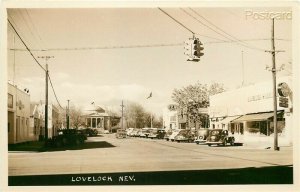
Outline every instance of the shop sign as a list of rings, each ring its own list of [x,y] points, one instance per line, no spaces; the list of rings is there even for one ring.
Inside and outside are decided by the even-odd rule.
[[[255,95],[248,97],[248,102],[256,101],[264,99],[272,98],[272,93],[267,93],[265,94],[261,94]]]
[[[279,82],[278,87],[277,91],[278,89],[278,94],[283,97],[285,97],[289,96],[290,92],[289,85],[288,87],[287,83],[282,82],[284,83],[280,83]]]
[[[281,107],[288,108],[288,98],[284,97],[279,97],[279,106]]]
[[[169,110],[172,111],[176,111],[178,108],[178,106],[173,104],[170,104],[168,107]]]
[[[16,105],[18,105],[16,106],[20,109],[18,110],[21,110],[25,107],[21,100],[19,100]]]

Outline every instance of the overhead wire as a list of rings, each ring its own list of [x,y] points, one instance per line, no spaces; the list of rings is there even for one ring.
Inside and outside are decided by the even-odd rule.
[[[202,24],[204,26],[208,28],[216,33],[229,40],[232,41],[232,39],[217,31],[211,27],[207,25],[201,21],[197,18],[193,16],[193,15],[189,13],[185,10],[181,8],[180,8],[182,11],[194,19],[198,22]],[[237,41],[235,42],[242,46],[252,49],[258,50],[260,51],[264,51],[264,52],[267,50],[263,49],[257,47],[246,45],[239,41]]]
[[[20,17],[23,21],[23,22],[31,35],[35,40],[37,40],[37,38],[35,34],[33,32],[32,27],[30,27],[30,25],[28,21],[25,17],[25,16],[22,11],[17,9],[17,13],[21,16]],[[38,42],[38,41],[35,41],[40,48],[41,48],[41,47]]]
[[[22,38],[17,31],[13,25],[8,18],[7,20],[17,35],[23,44],[26,48],[26,49],[30,54],[39,66],[45,71],[47,70],[40,64],[31,51],[23,40]]]
[[[60,48],[40,49],[31,49],[32,52],[36,52],[63,51],[69,51],[94,50],[113,49],[120,49],[143,48],[147,48],[164,47],[168,47],[181,46],[185,43],[170,43],[166,44],[154,44],[134,45],[114,46],[108,46],[88,47],[82,47],[64,48]],[[238,42],[235,40],[224,40],[217,38],[196,33],[194,34],[197,35],[202,36],[204,37],[217,40],[218,41],[212,41],[202,42],[205,44],[210,44],[229,43],[234,43]],[[237,41],[244,41],[246,42],[249,41],[259,41],[272,40],[267,38],[262,38],[260,39],[243,39]],[[11,48],[8,50],[15,51],[27,51],[27,49],[17,49]],[[284,41],[290,41],[289,39],[285,39],[275,38],[275,40]]]
[[[45,44],[40,35],[38,30],[35,26],[34,21],[33,23],[32,18],[26,8],[25,11],[32,26],[34,31],[35,31],[37,35],[37,39],[40,41],[41,45],[42,48],[42,45],[46,45]]]
[[[177,20],[166,12],[160,8],[158,6],[158,9],[168,16],[183,27],[189,31],[194,35],[195,33],[190,29]]]
[[[193,9],[191,8],[189,8],[190,10],[198,16],[200,17],[213,26],[224,33],[225,34],[234,39],[238,41],[241,41],[232,35],[228,33],[216,25],[211,22],[203,16],[201,15]]]
[[[32,51],[68,51],[86,50],[109,49],[119,49],[142,48],[160,47],[175,46],[180,46],[184,43],[172,43],[170,44],[156,44],[136,45],[118,46],[108,46],[90,47],[84,47],[66,48],[57,48],[41,49],[33,49]],[[24,51],[24,49],[23,49],[11,49],[9,50]]]
[[[54,88],[49,74],[48,75],[48,76],[50,83],[51,86],[55,97],[58,104],[62,109],[64,109],[61,105],[58,99]]]
[[[13,25],[8,18],[7,20],[17,35],[23,44],[26,48],[26,49],[30,54],[36,62],[44,71],[45,73],[46,71],[46,70],[38,61],[32,53],[31,51],[23,40],[22,38],[17,31]],[[49,74],[48,73],[47,78],[49,78],[53,93],[54,93],[56,100],[60,107],[63,109],[63,108],[60,104],[60,102],[59,102],[55,91],[53,85]]]

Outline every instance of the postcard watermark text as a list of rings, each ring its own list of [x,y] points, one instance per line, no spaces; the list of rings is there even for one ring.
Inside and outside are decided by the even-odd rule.
[[[263,20],[270,20],[274,18],[274,19],[279,20],[291,20],[292,18],[292,11],[256,11],[252,10],[248,9],[250,10],[245,10],[245,15],[246,19]]]

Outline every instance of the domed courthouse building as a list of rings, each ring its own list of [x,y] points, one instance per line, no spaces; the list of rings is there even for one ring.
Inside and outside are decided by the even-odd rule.
[[[104,109],[99,106],[91,105],[85,109],[84,114],[85,121],[87,128],[91,128],[98,129],[96,130],[100,133],[102,133],[106,130],[111,131],[112,125],[112,121],[111,121],[113,117],[108,114]]]

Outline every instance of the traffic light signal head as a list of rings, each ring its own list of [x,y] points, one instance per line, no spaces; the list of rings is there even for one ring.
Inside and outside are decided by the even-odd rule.
[[[190,39],[184,42],[184,46],[185,52],[183,53],[189,57],[193,56],[192,55],[192,42]]]
[[[205,54],[201,51],[205,48],[202,47],[203,44],[199,41],[198,37],[197,39],[194,39],[193,44],[193,49],[192,53],[193,51],[193,56],[200,58],[200,57],[204,55]]]

